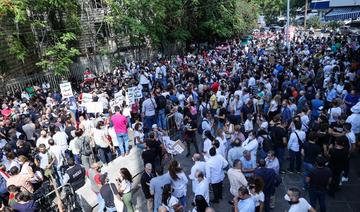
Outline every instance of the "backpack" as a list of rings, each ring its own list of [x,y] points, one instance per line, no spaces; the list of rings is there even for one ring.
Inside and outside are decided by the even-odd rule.
[[[164,109],[166,106],[167,102],[166,98],[162,95],[159,95],[156,99],[157,109]]]
[[[205,119],[203,119],[199,125],[197,129],[198,133],[201,135],[202,135],[204,131],[203,132],[202,123],[205,122],[209,123],[209,121]]]
[[[7,193],[8,189],[7,191],[7,181],[0,173],[0,194],[4,194]]]
[[[90,156],[92,153],[92,149],[90,145],[90,142],[87,142],[85,138],[85,137],[80,138],[82,139],[80,149],[79,151],[80,155],[86,156]]]
[[[274,145],[272,141],[270,136],[266,135],[262,135],[261,137],[263,138],[262,147],[262,148],[266,153],[271,150],[274,150]]]

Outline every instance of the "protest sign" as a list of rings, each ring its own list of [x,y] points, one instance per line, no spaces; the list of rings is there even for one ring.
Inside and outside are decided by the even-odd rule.
[[[92,94],[88,93],[83,93],[82,96],[82,103],[85,104],[91,102],[92,102],[93,98],[92,99]]]
[[[179,140],[177,140],[173,145],[173,149],[179,154],[181,154],[185,149],[185,147],[183,143]]]
[[[137,99],[141,99],[142,97],[142,92],[141,88],[140,88],[136,86],[132,87],[129,87],[128,89],[128,93],[127,93],[129,100],[130,104],[135,103],[136,98]]]
[[[103,104],[100,102],[91,102],[84,104],[87,110],[87,113],[102,113],[103,111]]]
[[[119,104],[123,102],[125,99],[125,97],[123,96],[121,91],[118,92],[114,94],[114,99],[115,103]]]
[[[64,99],[67,98],[74,96],[73,93],[72,89],[71,84],[70,82],[64,82],[66,83],[61,83],[60,85],[60,89],[62,96]]]

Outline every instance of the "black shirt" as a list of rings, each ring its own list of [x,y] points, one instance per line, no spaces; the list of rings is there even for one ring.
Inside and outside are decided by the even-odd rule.
[[[151,179],[154,177],[152,173],[149,174],[145,172],[142,174],[141,181],[141,187],[145,196],[146,199],[148,199],[152,197],[152,195],[150,193],[150,189],[148,184],[149,184]]]
[[[274,141],[274,146],[277,148],[286,148],[287,146],[287,145],[283,143],[283,138],[285,138],[287,137],[286,130],[283,128],[279,126],[276,126],[272,127],[270,131],[271,131],[270,135],[272,139],[273,143]]]
[[[315,163],[315,160],[318,155],[321,154],[321,149],[318,145],[314,143],[306,142],[304,145],[304,162],[310,163],[313,164]]]
[[[332,175],[331,171],[330,169],[326,167],[320,168],[317,167],[311,172],[309,176],[310,178],[310,190],[313,189],[319,190],[321,191],[325,191],[330,179]]]
[[[347,149],[343,148],[341,149],[335,148],[333,148],[329,150],[330,160],[329,159],[331,169],[334,170],[340,171],[344,169],[346,163],[348,158],[348,153]]]
[[[185,133],[185,137],[187,137],[187,139],[193,138],[197,135],[196,134],[195,135],[196,131],[188,131],[191,129],[195,129],[197,128],[196,124],[194,120],[190,120],[190,121],[187,119],[185,119],[184,122]]]
[[[145,150],[142,154],[141,156],[143,160],[144,165],[145,164],[149,163],[153,165],[154,166],[156,155],[154,151],[152,150]]]

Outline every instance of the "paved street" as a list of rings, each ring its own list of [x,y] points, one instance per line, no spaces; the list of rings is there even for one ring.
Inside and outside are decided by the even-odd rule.
[[[360,163],[360,158],[359,154],[354,154],[352,159],[351,166],[350,178],[349,182],[343,184],[341,191],[336,194],[335,198],[327,197],[328,212],[360,212],[360,204],[359,200],[360,194],[360,180],[354,168]],[[108,172],[111,181],[115,181],[115,179],[118,175],[118,172],[121,167],[126,167],[134,174],[141,172],[142,162],[140,155],[141,152],[137,149],[132,149],[132,150],[129,156],[125,158],[118,158],[102,170],[104,172]],[[301,189],[302,185],[302,176],[298,174],[286,174],[282,176],[283,182],[276,191],[276,208],[272,211],[279,212],[286,211],[289,207],[288,203],[283,198],[287,188],[295,186]],[[135,205],[135,209],[140,212],[146,211],[146,203],[141,189],[139,186],[140,174],[134,180],[135,189],[134,187],[133,201]],[[224,199],[218,204],[212,205],[216,211],[232,211],[231,207],[227,202],[233,198],[229,191],[229,182],[226,176],[224,183]],[[173,157],[180,162],[186,174],[188,175],[193,164],[191,157],[185,157],[186,151],[183,154]],[[191,202],[193,198],[191,187],[191,182],[188,185],[188,204],[187,211],[192,209]],[[92,195],[88,189],[84,194],[88,197]],[[95,205],[96,201],[93,197],[89,205]],[[303,195],[308,199],[307,195],[304,191]],[[210,193],[212,199],[212,192],[211,194]]]

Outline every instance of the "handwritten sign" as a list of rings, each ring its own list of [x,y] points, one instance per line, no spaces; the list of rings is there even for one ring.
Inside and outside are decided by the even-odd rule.
[[[123,96],[121,91],[118,92],[114,94],[114,99],[117,104],[118,104],[122,103],[125,99],[125,97]]]
[[[88,93],[83,93],[82,96],[82,103],[85,104],[93,101],[92,94]]]
[[[70,82],[65,82],[67,83],[61,83],[60,86],[60,90],[63,98],[68,98],[74,96],[73,93],[72,89],[71,84]]]
[[[136,99],[141,99],[142,97],[142,92],[141,88],[135,86],[133,87],[129,87],[128,89],[128,93],[127,93],[130,103],[134,103]]]

